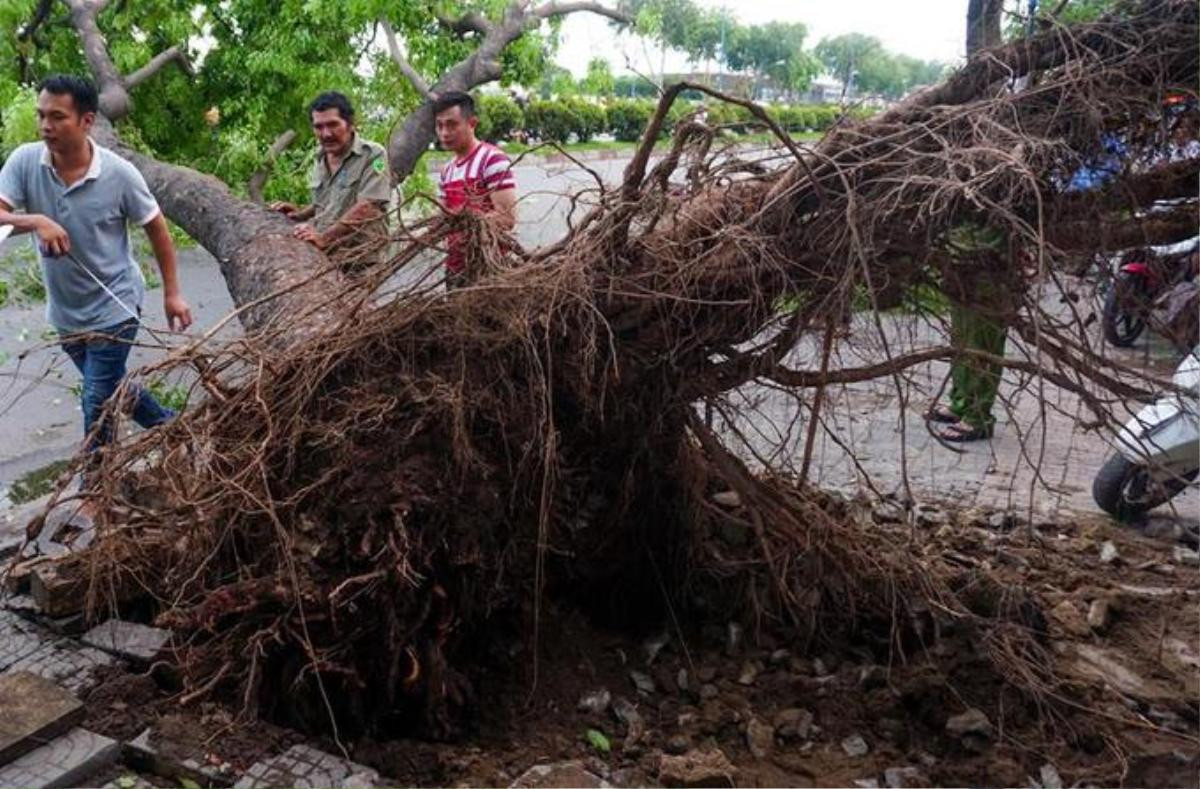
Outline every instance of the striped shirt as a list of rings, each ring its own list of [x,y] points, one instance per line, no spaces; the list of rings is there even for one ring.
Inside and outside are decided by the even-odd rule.
[[[492,192],[516,188],[516,182],[511,170],[511,161],[505,153],[490,143],[480,142],[466,157],[453,159],[444,166],[439,177],[438,194],[441,204],[451,213],[466,209],[480,214],[492,211],[494,207],[490,196]],[[453,273],[461,272],[465,266],[461,234],[456,233],[449,236],[447,240],[448,253],[445,263],[447,270]]]

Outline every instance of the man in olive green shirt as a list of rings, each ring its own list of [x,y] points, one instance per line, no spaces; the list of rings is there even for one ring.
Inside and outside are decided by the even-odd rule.
[[[314,132],[319,142],[310,179],[313,201],[310,206],[300,207],[284,202],[273,203],[270,207],[299,223],[293,234],[325,251],[350,271],[359,271],[378,262],[387,244],[387,211],[390,189],[386,152],[382,146],[359,135],[354,128],[354,111],[348,99],[339,92],[326,92],[317,97],[309,107]]]

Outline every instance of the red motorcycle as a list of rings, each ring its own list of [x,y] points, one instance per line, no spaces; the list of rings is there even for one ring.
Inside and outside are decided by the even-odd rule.
[[[1193,238],[1175,245],[1132,250],[1123,254],[1105,298],[1102,320],[1103,331],[1108,342],[1117,347],[1129,347],[1142,335],[1160,298],[1181,283],[1195,278],[1195,257],[1200,239]]]

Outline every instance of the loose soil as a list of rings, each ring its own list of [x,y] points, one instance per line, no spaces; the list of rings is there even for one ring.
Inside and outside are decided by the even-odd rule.
[[[1195,569],[1175,559],[1176,542],[1098,520],[1028,526],[994,515],[950,514],[943,523],[914,532],[913,551],[947,556],[1022,590],[1036,603],[1035,619],[1046,621],[1045,659],[1056,679],[1038,699],[1016,693],[985,657],[987,642],[931,611],[927,624],[909,625],[923,635],[924,647],[888,653],[887,624],[862,626],[852,643],[821,647],[787,638],[780,627],[765,621],[740,630],[725,623],[665,625],[666,645],[648,662],[650,646],[663,639],[600,629],[573,612],[545,611],[536,662],[531,647],[496,633],[494,664],[480,672],[475,729],[459,742],[318,739],[313,744],[376,768],[386,776],[406,785],[506,785],[534,764],[576,759],[615,786],[656,784],[662,754],[719,747],[735,767],[738,786],[844,786],[882,777],[889,768],[913,768],[909,778],[939,785],[1028,785],[1051,763],[1067,785],[1195,786],[1200,760],[1196,699],[1200,692],[1200,624],[1194,614],[1200,591]],[[125,739],[152,723],[159,738],[198,749],[214,762],[229,762],[238,771],[304,737],[267,723],[239,721],[236,710],[213,705],[183,706],[149,677],[111,671],[89,697],[89,727]],[[949,734],[946,721],[971,708],[981,710],[995,729],[987,736]],[[602,709],[580,709],[581,698],[606,689],[612,701]],[[1098,629],[1088,626],[1088,612],[1102,599],[1110,621]],[[624,721],[613,712],[633,708],[645,727],[640,736]],[[586,737],[589,728],[604,734],[612,749],[602,753]],[[843,743],[857,735],[866,744],[866,755],[850,755]],[[1118,558],[1102,563],[1101,546],[1110,540]]]

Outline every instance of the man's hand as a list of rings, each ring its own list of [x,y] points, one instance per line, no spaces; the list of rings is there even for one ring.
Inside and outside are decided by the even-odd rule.
[[[293,231],[294,237],[309,242],[319,249],[325,249],[325,241],[323,235],[317,231],[310,225],[306,223],[298,225]]]
[[[70,248],[70,240],[66,231],[58,224],[46,216],[41,216],[37,223],[35,230],[37,234],[40,247],[44,254],[57,257],[66,254]]]
[[[164,296],[164,309],[168,324],[171,329],[177,331],[185,331],[192,323],[192,316],[189,305],[181,295],[177,294]]]
[[[300,210],[299,207],[292,203],[284,201],[276,201],[269,204],[269,209],[281,213],[286,216],[290,217],[294,213]]]

